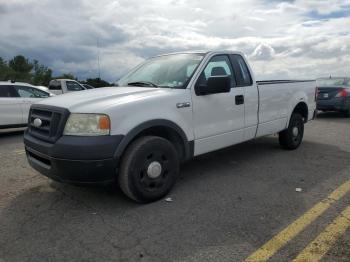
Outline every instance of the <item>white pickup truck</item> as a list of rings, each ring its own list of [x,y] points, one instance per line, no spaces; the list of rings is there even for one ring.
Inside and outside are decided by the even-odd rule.
[[[28,159],[31,166],[43,174],[55,180],[68,183],[103,183],[117,181],[123,192],[137,202],[150,202],[164,197],[173,187],[179,172],[180,163],[199,155],[259,137],[279,133],[279,144],[286,149],[296,149],[302,141],[305,123],[314,118],[316,105],[315,101],[316,89],[315,81],[268,81],[256,82],[249,66],[241,52],[186,52],[159,56],[149,59],[129,73],[118,82],[118,86],[72,93],[47,99],[32,106],[29,118],[29,127],[24,136],[24,141]]]
[[[77,81],[69,79],[54,79],[49,82],[49,86],[48,88],[50,92],[56,94],[54,95],[59,95],[71,92],[80,91],[86,90],[87,88],[85,87]]]

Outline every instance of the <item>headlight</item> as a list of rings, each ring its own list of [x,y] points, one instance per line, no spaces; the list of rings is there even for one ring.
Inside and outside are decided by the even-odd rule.
[[[69,117],[66,123],[64,131],[64,135],[81,136],[91,136],[110,135],[110,120],[107,115],[99,114],[80,114],[73,113]]]

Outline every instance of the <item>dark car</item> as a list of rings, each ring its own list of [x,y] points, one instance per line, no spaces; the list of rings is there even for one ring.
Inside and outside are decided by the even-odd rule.
[[[350,117],[350,78],[342,77],[338,77],[336,78],[318,79],[316,83],[318,88],[317,105],[317,109],[324,112],[331,111],[335,111],[343,113],[348,117]]]
[[[96,88],[92,86],[87,84],[81,84],[87,89],[93,89]]]

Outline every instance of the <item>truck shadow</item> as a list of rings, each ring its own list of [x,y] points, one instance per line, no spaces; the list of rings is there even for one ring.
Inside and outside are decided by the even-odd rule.
[[[21,261],[33,259],[37,261],[46,260],[117,260],[123,258],[130,261],[165,261],[197,258],[211,247],[229,246],[236,260],[242,260],[261,239],[265,239],[291,219],[297,217],[308,208],[311,202],[317,202],[328,194],[329,190],[337,187],[331,183],[344,181],[342,171],[349,167],[350,155],[346,152],[341,151],[338,147],[305,141],[297,151],[285,151],[280,149],[275,137],[266,137],[198,157],[182,166],[180,178],[175,188],[170,194],[172,202],[160,201],[146,205],[136,204],[129,200],[119,191],[111,187],[105,188],[78,187],[43,181],[36,186],[19,192],[9,202],[0,201],[0,259]],[[316,190],[313,194],[317,199],[306,200],[304,194]],[[295,187],[303,187],[303,193],[295,193]]]

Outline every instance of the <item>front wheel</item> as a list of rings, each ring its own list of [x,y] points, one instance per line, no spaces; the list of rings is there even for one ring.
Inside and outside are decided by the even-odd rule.
[[[290,150],[293,150],[299,147],[302,141],[304,132],[304,122],[303,118],[300,114],[296,113],[293,113],[290,120],[289,125],[287,129],[280,132],[279,135],[279,142],[282,148]]]
[[[146,136],[137,139],[127,149],[122,160],[118,179],[121,190],[129,197],[137,202],[144,203],[155,201],[165,196],[171,189],[174,185],[179,172],[179,158],[176,150],[172,144],[167,140],[163,138],[154,136]]]

